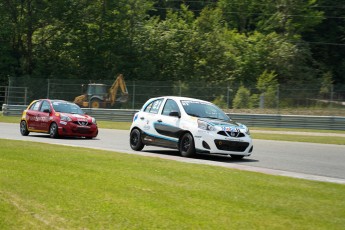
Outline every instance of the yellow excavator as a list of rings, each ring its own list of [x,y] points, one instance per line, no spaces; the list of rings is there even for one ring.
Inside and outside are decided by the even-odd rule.
[[[128,97],[129,97],[127,88],[122,74],[119,74],[114,82],[108,90],[108,86],[104,84],[98,84],[94,83],[88,84],[87,93],[79,96],[74,99],[74,103],[78,104],[81,107],[100,108],[104,108],[111,107],[117,102],[123,103],[128,101]],[[121,91],[121,96],[117,99],[117,92],[120,87]]]

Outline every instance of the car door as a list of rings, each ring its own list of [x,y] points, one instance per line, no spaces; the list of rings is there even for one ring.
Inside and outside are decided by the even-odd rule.
[[[40,107],[39,111],[38,111],[36,116],[37,118],[37,124],[36,126],[37,130],[45,132],[48,132],[49,128],[50,120],[51,107],[49,102],[47,100],[43,100]]]
[[[154,121],[153,126],[154,124],[154,128],[158,134],[162,135],[164,139],[174,143],[175,144],[178,142],[180,134],[181,134],[182,130],[180,127],[180,119],[181,113],[179,108],[176,102],[172,99],[167,99],[164,104],[163,108],[161,112],[157,117],[156,121]]]
[[[167,147],[171,147],[169,141],[172,138],[167,138],[156,130],[157,123],[159,123],[160,118],[160,114],[164,100],[164,98],[160,98],[155,100],[154,100],[149,103],[148,104],[139,115],[137,119],[139,119],[138,123],[140,128],[143,132],[143,142],[148,145],[155,145]]]
[[[37,101],[33,103],[32,104],[29,108],[26,113],[26,119],[27,125],[29,130],[38,130],[38,123],[37,114],[39,110],[41,103],[41,101]]]
[[[178,148],[178,138],[180,130],[179,127],[179,116],[180,112],[176,102],[170,99],[165,99],[161,98],[151,102],[145,107],[143,113],[138,117],[141,119],[143,134],[143,142],[148,145],[154,145],[172,148]],[[175,113],[170,114],[174,111]]]

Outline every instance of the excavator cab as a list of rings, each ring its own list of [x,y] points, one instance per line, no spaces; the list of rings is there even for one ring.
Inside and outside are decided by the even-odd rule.
[[[88,96],[95,95],[99,96],[103,96],[107,95],[108,91],[107,86],[103,84],[90,84],[88,85],[87,94]]]

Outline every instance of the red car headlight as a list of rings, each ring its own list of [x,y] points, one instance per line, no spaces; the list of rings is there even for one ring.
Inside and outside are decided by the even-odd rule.
[[[72,121],[72,120],[69,116],[61,114],[60,119],[62,121],[66,121],[69,122],[67,121]]]

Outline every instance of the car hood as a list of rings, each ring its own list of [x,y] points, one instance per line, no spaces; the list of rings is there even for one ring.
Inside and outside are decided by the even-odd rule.
[[[214,119],[202,118],[199,119],[207,122],[215,126],[238,126],[242,124],[236,122],[232,120],[226,121]]]
[[[84,114],[85,115],[81,114],[76,114],[64,113],[62,114],[69,117],[73,120],[71,121],[85,121],[85,120],[89,122],[91,122],[92,119],[93,118],[88,115]]]
[[[232,130],[233,128],[237,128],[244,132],[246,131],[247,127],[244,125],[240,123],[236,122],[232,120],[226,121],[214,119],[200,118],[201,120],[205,121],[210,124],[214,126],[217,130]]]

